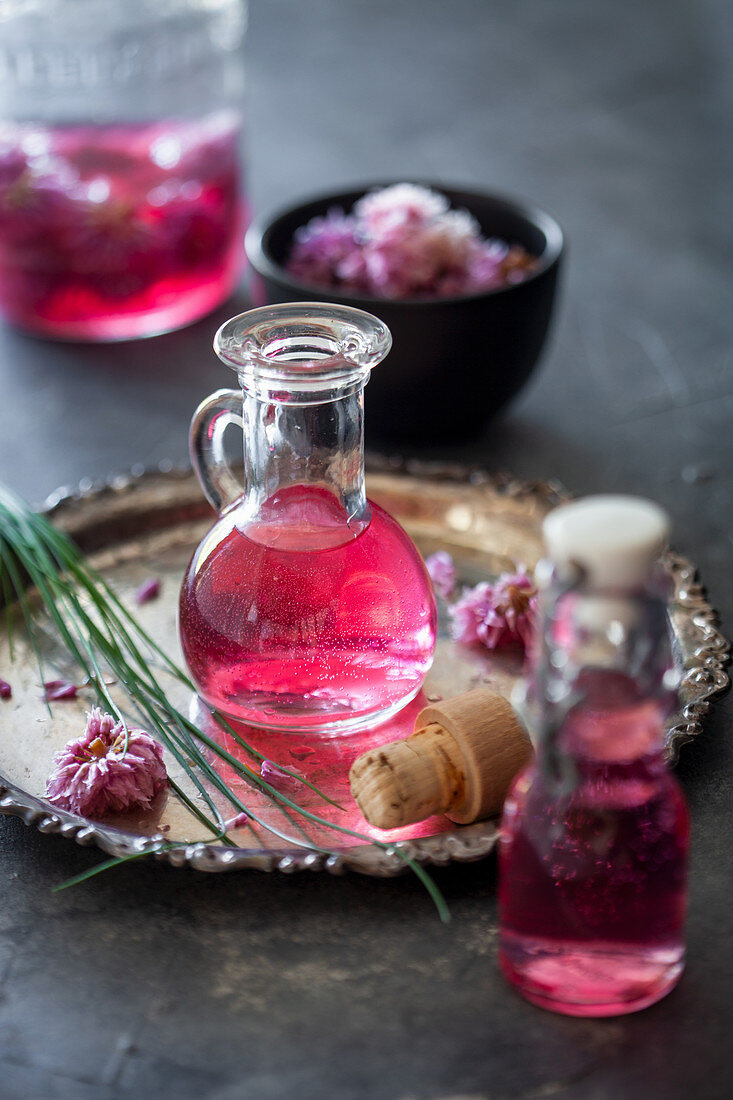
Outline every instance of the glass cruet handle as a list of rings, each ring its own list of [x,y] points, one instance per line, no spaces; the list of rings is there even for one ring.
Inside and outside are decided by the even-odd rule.
[[[227,428],[234,423],[243,431],[242,404],[242,391],[223,389],[212,394],[198,406],[191,421],[189,441],[191,461],[206,498],[217,512],[221,513],[243,495],[243,487],[232,472],[226,457],[224,447],[224,435]]]

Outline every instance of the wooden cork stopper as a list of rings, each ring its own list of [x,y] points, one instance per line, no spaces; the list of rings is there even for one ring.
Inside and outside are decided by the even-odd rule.
[[[481,688],[422,709],[417,718],[414,733],[407,739],[385,745],[364,754],[355,761],[350,772],[351,790],[365,819],[375,827],[389,829],[407,825],[438,813],[444,813],[455,822],[463,824],[496,814],[500,811],[511,780],[531,756],[531,746],[509,703],[496,693]]]

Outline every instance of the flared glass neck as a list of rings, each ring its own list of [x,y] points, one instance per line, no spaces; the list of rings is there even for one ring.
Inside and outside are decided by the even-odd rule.
[[[304,302],[254,309],[227,321],[216,334],[214,348],[220,359],[236,371],[244,393],[262,401],[283,404],[312,405],[341,400],[360,391],[367,382],[371,369],[387,355],[391,346],[391,335],[386,325],[373,315],[351,307]]]
[[[244,441],[244,494],[237,508],[237,522],[257,541],[289,548],[327,548],[357,536],[371,518],[364,485],[363,389],[372,367],[385,357],[391,345],[390,331],[378,318],[357,309],[314,303],[298,303],[252,310],[228,321],[217,333],[214,346],[221,360],[237,371],[243,393],[242,422]]]

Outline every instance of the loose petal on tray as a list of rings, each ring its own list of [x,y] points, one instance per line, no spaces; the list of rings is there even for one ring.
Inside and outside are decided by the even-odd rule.
[[[151,577],[142,584],[135,593],[135,601],[139,606],[158,597],[160,592],[161,584],[160,579],[155,577]]]
[[[288,774],[268,761],[263,761],[260,770],[262,778],[275,789],[285,793],[297,793],[301,788],[301,783],[296,777]]]
[[[227,830],[240,828],[246,825],[249,821],[249,817],[247,813],[242,812],[229,819],[225,823],[225,827]]]
[[[54,758],[55,766],[46,783],[46,798],[61,808],[95,820],[111,812],[123,812],[134,807],[148,809],[167,782],[162,745],[141,729],[126,730],[122,722],[96,708],[88,713],[86,728],[82,737],[68,742]]]
[[[452,556],[446,551],[436,551],[425,560],[426,567],[436,591],[445,598],[449,596],[455,584],[456,572]]]
[[[44,691],[43,700],[47,702],[55,701],[70,700],[77,698],[78,687],[70,681],[58,680],[43,683]]]
[[[0,679],[0,699],[8,699],[12,697],[12,690],[11,686],[8,682],[3,679]]]

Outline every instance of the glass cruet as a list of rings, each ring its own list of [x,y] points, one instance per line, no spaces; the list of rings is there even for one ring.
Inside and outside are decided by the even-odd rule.
[[[397,522],[364,494],[363,391],[372,368],[384,358],[392,344],[388,328],[371,314],[343,306],[298,303],[252,310],[226,322],[216,335],[214,348],[224,363],[236,370],[242,391],[220,390],[200,405],[191,424],[191,456],[206,497],[221,516],[196,549],[183,580],[180,601],[180,633],[184,655],[202,699],[231,717],[261,727],[305,733],[336,734],[372,726],[392,716],[417,693],[432,662],[436,633],[436,609],[431,585],[419,553]],[[241,426],[244,439],[244,486],[234,476],[224,453],[224,432],[231,423]]]

